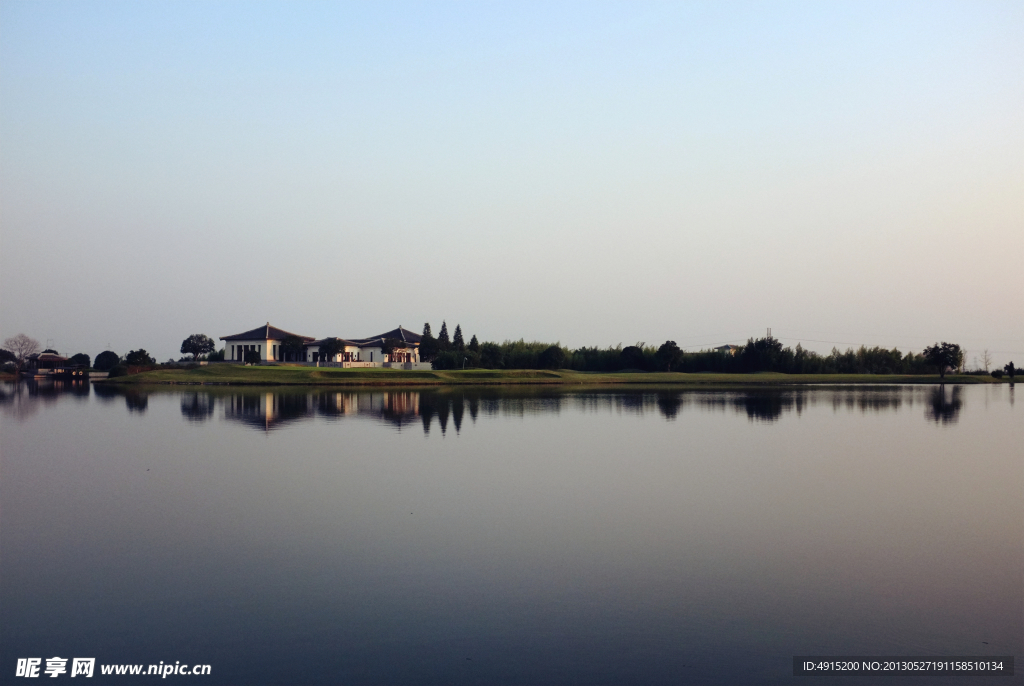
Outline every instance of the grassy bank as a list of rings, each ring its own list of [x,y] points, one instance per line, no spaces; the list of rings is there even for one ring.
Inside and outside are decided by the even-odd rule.
[[[826,375],[792,375],[777,373],[733,374],[703,373],[699,374],[628,372],[606,373],[536,370],[496,370],[410,371],[386,369],[344,369],[295,366],[271,366],[211,365],[192,369],[162,369],[95,382],[116,385],[169,384],[235,385],[264,385],[413,386],[456,385],[570,385],[647,384],[693,386],[742,386],[832,384],[927,384],[950,383],[960,384],[1001,383],[990,376],[947,375],[943,381],[936,375]]]

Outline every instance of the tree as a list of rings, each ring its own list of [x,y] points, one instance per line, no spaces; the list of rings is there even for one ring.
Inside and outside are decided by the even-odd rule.
[[[334,357],[343,352],[345,345],[341,339],[334,337],[330,337],[322,340],[318,350],[320,360],[325,362],[329,361],[333,361]]]
[[[674,341],[669,340],[662,344],[658,349],[656,353],[656,358],[661,366],[665,367],[665,371],[671,371],[673,365],[677,365],[682,356],[682,352],[678,346]]]
[[[245,364],[250,365],[254,365],[258,364],[262,362],[262,357],[260,352],[252,348],[251,348],[245,352],[243,360]]]
[[[1012,361],[1004,366],[1004,370],[1005,374],[1011,378],[1009,379],[1014,379],[1017,369]]]
[[[451,348],[451,344],[445,320],[444,322],[443,320],[441,329],[437,339],[439,351],[446,351]]]
[[[438,347],[437,340],[433,337],[429,323],[425,323],[419,346],[419,356],[422,361],[427,362],[432,361],[438,352]]]
[[[194,361],[201,355],[205,355],[213,352],[216,348],[214,341],[205,334],[193,334],[183,340],[180,349],[181,354],[191,354]]]
[[[386,338],[382,344],[382,354],[390,356],[397,350],[404,350],[407,346],[406,342],[395,338]]]
[[[213,352],[216,348],[216,344],[211,338],[204,334],[193,334],[183,340],[180,349],[181,354],[191,354],[195,361],[201,355],[205,355]]]
[[[24,364],[27,358],[40,350],[40,346],[39,342],[20,332],[19,334],[4,341],[3,347],[14,355],[15,361],[19,370]]]
[[[480,344],[479,343],[476,335],[474,334],[471,339],[468,345],[468,349],[473,352],[479,352],[480,348]]]
[[[457,324],[454,334],[452,344],[454,350],[461,351],[465,350],[465,345],[461,328],[460,324]]]
[[[480,345],[480,365],[489,369],[499,369],[504,368],[504,352],[499,344],[490,342],[486,342]]]
[[[748,339],[747,343],[739,353],[741,364],[747,372],[769,371],[775,371],[779,360],[783,354],[783,347],[780,341],[769,335],[761,339]]]
[[[59,355],[59,353],[56,349],[48,348],[44,350],[43,350],[41,354],[50,354]]]
[[[641,346],[628,346],[620,351],[620,369],[643,369],[644,365],[644,354]]]
[[[285,360],[292,359],[305,361],[305,342],[301,337],[292,335],[284,338],[281,344],[281,349]]]
[[[992,362],[992,356],[988,349],[983,351],[981,359],[983,370],[987,373]]]
[[[559,345],[552,345],[542,351],[538,357],[538,364],[542,369],[561,369],[564,365],[566,357],[564,350]]]
[[[120,363],[120,357],[112,351],[107,350],[97,355],[94,361],[94,368],[99,371],[108,371]]]
[[[15,363],[17,360],[16,356],[10,351],[5,349],[0,349],[0,364]]]
[[[67,362],[68,366],[75,366],[90,367],[90,357],[88,354],[78,353],[69,358]]]
[[[962,362],[963,354],[959,346],[960,345],[943,342],[925,348],[923,352],[923,356],[930,366],[938,367],[940,378],[944,378],[945,373],[947,368],[957,369]]]
[[[125,357],[125,364],[129,366],[145,366],[157,364],[156,363],[155,359],[150,356],[146,350],[139,348],[141,349],[130,351]]]

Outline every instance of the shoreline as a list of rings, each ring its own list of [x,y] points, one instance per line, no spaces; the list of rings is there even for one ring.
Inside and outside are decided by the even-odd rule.
[[[381,369],[345,369],[298,367],[246,367],[232,366],[227,368],[162,369],[109,379],[97,379],[92,382],[108,386],[270,386],[401,387],[478,386],[619,386],[624,385],[698,387],[849,385],[926,385],[957,384],[964,385],[1013,383],[1010,379],[976,375],[948,375],[944,378],[934,375],[815,374],[797,375],[769,372],[749,374],[655,372],[577,372],[569,370],[498,370],[412,371]]]

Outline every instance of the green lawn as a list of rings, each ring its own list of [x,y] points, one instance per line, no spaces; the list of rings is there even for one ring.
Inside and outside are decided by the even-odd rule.
[[[938,375],[791,375],[778,373],[724,374],[645,373],[641,372],[595,373],[564,370],[496,370],[410,371],[379,368],[347,369],[294,366],[261,366],[249,367],[231,364],[215,364],[191,369],[163,369],[96,382],[121,385],[152,384],[283,385],[349,385],[353,386],[406,385],[580,384],[585,385],[616,384],[657,384],[709,386],[736,385],[749,386],[805,384],[934,384],[943,382]],[[947,375],[944,382],[959,384],[1001,383],[990,376]]]

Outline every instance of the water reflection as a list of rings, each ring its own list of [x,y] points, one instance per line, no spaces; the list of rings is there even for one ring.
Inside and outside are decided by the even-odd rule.
[[[90,385],[88,381],[58,381],[28,379],[15,383],[0,383],[0,411],[4,414],[20,420],[25,419],[35,414],[42,406],[52,404],[63,398],[67,398],[80,401],[89,399]]]
[[[963,405],[962,397],[962,387],[953,385],[948,392],[943,384],[931,390],[929,398],[929,404],[926,408],[925,415],[928,419],[943,425],[957,423]]]
[[[379,420],[400,430],[419,423],[425,435],[462,432],[467,420],[474,423],[479,416],[516,416],[567,411],[606,412],[627,415],[657,414],[670,422],[689,412],[724,412],[746,417],[750,422],[772,424],[788,416],[800,417],[809,407],[830,406],[834,412],[888,412],[923,405],[925,419],[940,426],[955,425],[965,405],[962,386],[901,386],[723,390],[631,389],[592,389],[480,387],[407,390],[343,390],[316,388],[213,388],[183,392],[162,387],[120,387],[97,384],[90,388],[102,404],[122,399],[130,414],[144,414],[148,411],[150,394],[179,393],[181,417],[198,424],[219,419],[266,431],[317,418],[335,420],[358,417]],[[24,381],[0,386],[0,411],[11,417],[28,418],[43,404],[56,402],[60,398],[89,399],[89,382],[50,382]],[[1012,407],[1014,387],[1007,388]]]
[[[212,397],[204,393],[193,393],[189,394],[184,394],[181,399],[181,412],[184,417],[190,421],[202,422],[212,418],[215,410],[215,404]]]

